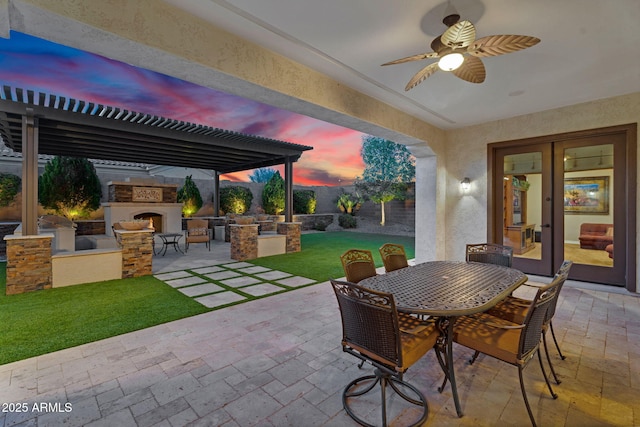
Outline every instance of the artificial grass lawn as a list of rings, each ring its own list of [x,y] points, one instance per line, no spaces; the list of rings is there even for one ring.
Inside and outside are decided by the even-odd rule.
[[[0,263],[0,358],[0,365],[118,335],[206,312],[211,310],[152,276],[85,284],[9,296],[5,296],[6,278],[6,263]],[[370,249],[378,266],[383,265],[377,249],[388,241],[404,245],[408,258],[414,258],[414,237],[408,237],[345,232],[326,232],[301,235],[302,252],[267,257],[249,261],[254,264],[313,279],[321,282],[344,276],[339,256],[349,248]]]
[[[5,296],[6,272],[6,263],[2,263],[0,270],[0,324],[4,326],[0,331],[0,365],[114,336],[205,312],[210,310],[152,276],[108,281],[67,287],[10,296]]]
[[[379,247],[388,242],[402,244],[409,259],[415,258],[414,237],[373,234],[350,232],[324,232],[320,233],[302,234],[301,239],[302,252],[278,255],[251,260],[252,264],[262,266],[321,281],[326,281],[330,278],[340,278],[345,276],[341,265],[340,256],[346,251],[353,248],[370,250],[378,267],[383,265],[378,251]]]

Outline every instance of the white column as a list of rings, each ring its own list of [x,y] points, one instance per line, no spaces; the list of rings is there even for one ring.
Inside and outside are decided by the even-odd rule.
[[[426,157],[416,157],[416,192],[415,215],[415,248],[416,262],[419,263],[438,259],[438,253],[443,253],[444,248],[439,248],[439,243],[444,241],[443,235],[444,231],[443,227],[437,227],[438,219],[437,180],[437,160],[436,156],[430,156]]]

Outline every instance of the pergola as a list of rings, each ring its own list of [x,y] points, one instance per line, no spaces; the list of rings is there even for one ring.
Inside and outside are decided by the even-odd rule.
[[[214,192],[214,211],[219,212],[219,174],[285,164],[285,221],[291,221],[293,214],[293,165],[305,151],[312,147],[224,130],[216,128],[59,96],[4,86],[0,92],[0,137],[8,147],[23,154],[22,184],[22,213],[23,235],[37,235],[38,154],[69,156],[108,160],[208,169],[215,171]]]

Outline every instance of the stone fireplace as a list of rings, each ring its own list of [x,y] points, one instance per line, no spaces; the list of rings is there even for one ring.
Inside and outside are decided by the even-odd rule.
[[[103,203],[106,234],[112,236],[113,232],[111,227],[114,223],[125,220],[144,219],[151,219],[156,232],[175,233],[182,233],[182,203],[177,203],[177,184],[159,184],[153,179],[131,178],[122,182],[108,181],[108,202]]]

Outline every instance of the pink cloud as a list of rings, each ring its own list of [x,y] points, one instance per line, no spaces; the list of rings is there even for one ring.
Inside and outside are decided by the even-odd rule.
[[[307,151],[294,166],[295,184],[334,185],[351,181],[364,170],[360,153],[362,134],[356,131],[207,88],[147,70],[136,68],[114,60],[80,51],[11,31],[11,39],[0,39],[0,82],[5,85],[44,92],[205,125],[314,147],[312,151]],[[250,171],[224,175],[226,179],[248,181]]]

